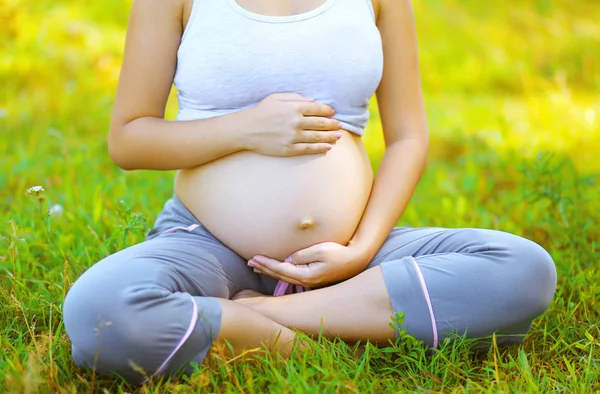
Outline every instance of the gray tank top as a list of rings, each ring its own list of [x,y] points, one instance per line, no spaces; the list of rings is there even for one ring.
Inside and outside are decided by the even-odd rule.
[[[290,16],[267,16],[251,12],[241,6],[234,0],[194,0],[190,16],[177,53],[178,60],[174,82],[178,91],[179,111],[176,120],[194,120],[222,115],[253,106],[272,93],[297,93],[333,107],[336,111],[334,118],[340,121],[344,128],[361,136],[369,116],[369,100],[380,83],[383,67],[383,54],[380,34],[376,26],[371,0],[328,0],[312,11]]]

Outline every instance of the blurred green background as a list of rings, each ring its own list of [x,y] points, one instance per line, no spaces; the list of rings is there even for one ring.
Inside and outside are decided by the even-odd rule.
[[[600,87],[600,3],[589,0],[524,0],[517,3],[439,0],[414,3],[418,26],[422,78],[432,139],[432,160],[453,160],[472,155],[488,147],[500,155],[513,154],[529,157],[544,149],[572,157],[579,168],[586,171],[599,170],[600,164],[594,157],[599,145],[600,105],[597,94]],[[0,73],[2,92],[0,123],[4,138],[0,145],[2,165],[1,191],[22,189],[31,184],[43,183],[49,187],[62,180],[81,176],[71,164],[83,161],[95,173],[105,171],[119,175],[106,156],[106,135],[118,74],[130,1],[105,0],[88,3],[61,0],[47,1],[1,0]],[[373,105],[372,122],[365,138],[376,162],[383,148],[376,109]],[[161,185],[165,178],[149,173],[125,176],[129,179],[153,179]],[[176,111],[176,100],[170,100],[167,117],[174,118]],[[473,147],[465,146],[464,141],[475,141]]]
[[[537,341],[564,342],[560,347],[544,346],[540,358],[562,353],[575,364],[577,357],[570,349],[574,342],[596,349],[595,362],[598,369],[600,276],[598,247],[600,212],[600,2],[592,0],[523,0],[519,1],[431,0],[413,2],[418,28],[422,79],[431,137],[430,165],[400,224],[413,226],[488,227],[512,232],[532,238],[551,251],[559,270],[559,290],[550,311],[537,321],[526,347]],[[70,362],[67,339],[59,322],[61,302],[68,287],[82,271],[107,254],[141,240],[165,200],[171,195],[173,173],[142,171],[124,172],[112,164],[107,154],[106,137],[120,65],[130,1],[0,0],[0,267],[1,333],[0,372],[6,386],[17,391],[29,384],[43,391],[70,384],[87,388]],[[549,389],[580,387],[585,393],[599,374],[572,381],[567,377],[585,370],[571,372],[563,363],[537,365],[533,362],[538,388]],[[375,169],[383,153],[383,143],[375,100],[365,138]],[[26,195],[26,189],[39,184],[46,189],[40,199]],[[177,111],[173,93],[166,112],[172,120]],[[516,372],[513,378],[516,391],[528,387]],[[418,383],[435,390],[440,388],[434,379]],[[510,362],[502,367],[510,378]],[[462,379],[448,385],[460,387]],[[485,372],[478,379],[485,386]]]

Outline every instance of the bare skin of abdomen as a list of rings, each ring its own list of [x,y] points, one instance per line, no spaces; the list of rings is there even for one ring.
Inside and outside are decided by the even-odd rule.
[[[286,157],[265,156],[248,151],[242,151],[198,167],[179,171],[175,181],[175,193],[207,230],[223,243],[246,260],[258,254],[281,260],[297,251],[321,242],[333,242],[346,245],[355,232],[368,200],[373,180],[372,169],[361,137],[341,129],[342,137],[327,154]]]

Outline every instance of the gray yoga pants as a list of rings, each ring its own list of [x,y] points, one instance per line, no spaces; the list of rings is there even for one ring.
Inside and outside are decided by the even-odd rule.
[[[148,376],[172,373],[181,369],[191,371],[194,363],[202,363],[221,326],[221,308],[215,298],[230,298],[239,290],[248,289],[272,295],[276,280],[253,272],[243,259],[225,246],[203,227],[176,196],[166,203],[146,241],[109,256],[91,267],[74,283],[65,300],[63,312],[65,328],[72,343],[73,359],[78,366],[95,369],[102,373],[119,375],[134,383],[142,383]],[[394,311],[404,313],[403,329],[429,346],[435,347],[451,333],[479,338],[498,333],[500,344],[520,342],[535,318],[547,309],[555,291],[556,273],[554,264],[548,253],[536,243],[505,232],[482,229],[407,228],[397,227],[391,233],[367,269],[380,265]],[[191,232],[183,229],[195,224],[199,225]]]

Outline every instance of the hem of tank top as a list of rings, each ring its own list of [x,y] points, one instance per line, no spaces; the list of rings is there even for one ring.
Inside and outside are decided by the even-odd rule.
[[[364,134],[366,127],[355,126],[342,120],[337,119],[342,123],[342,129],[362,137]],[[211,116],[203,118],[196,118],[194,117],[190,118],[181,116],[181,112],[190,109],[179,109],[175,117],[174,121],[189,121],[205,119],[213,117]],[[231,112],[227,112],[223,114],[227,114]],[[220,115],[213,115],[218,116]]]
[[[276,16],[260,14],[250,11],[243,7],[235,0],[225,0],[231,7],[235,11],[241,15],[254,20],[270,23],[287,23],[307,20],[322,14],[334,5],[337,0],[325,0],[323,4],[312,10],[298,14],[283,16]]]
[[[249,108],[257,103],[253,104],[242,107],[233,109],[234,108],[222,109],[203,109],[185,108],[179,107],[175,116],[174,121],[187,121],[200,120],[218,116],[226,115],[232,112],[240,111]],[[335,117],[332,119],[338,120],[342,125],[342,129],[352,132],[352,133],[362,135],[366,127],[366,123],[364,126],[357,126],[340,119],[336,119]],[[212,114],[206,117],[188,116],[183,116],[183,112],[193,112],[195,111],[203,111],[220,112],[217,114]]]
[[[364,134],[364,126],[363,128],[356,126],[354,126],[350,124],[343,121],[339,122],[342,123],[342,129],[343,129],[351,133],[362,137]]]

